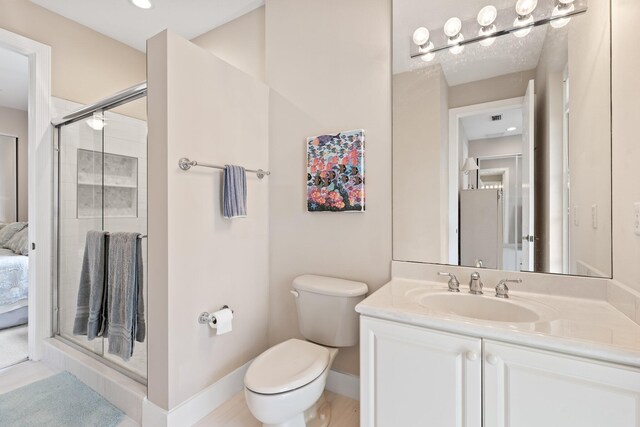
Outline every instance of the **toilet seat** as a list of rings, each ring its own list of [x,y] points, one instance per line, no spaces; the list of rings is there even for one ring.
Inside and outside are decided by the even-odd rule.
[[[275,394],[287,392],[304,386],[312,382],[324,372],[330,361],[330,351],[325,347],[309,342],[296,339],[290,339],[269,349],[256,358],[248,369],[244,380],[246,388],[256,393],[265,394]]]

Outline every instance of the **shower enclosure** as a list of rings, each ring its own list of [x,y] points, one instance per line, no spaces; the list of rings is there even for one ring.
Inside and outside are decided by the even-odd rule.
[[[126,90],[92,105],[81,107],[60,99],[53,99],[54,109],[65,112],[63,117],[53,122],[54,130],[55,248],[53,314],[55,336],[59,339],[142,383],[147,383],[147,342],[135,343],[133,356],[127,362],[107,352],[109,338],[98,337],[91,341],[85,336],[72,335],[86,234],[90,230],[137,232],[147,237],[147,164],[146,83]],[[147,298],[147,239],[143,238],[144,283],[143,283],[145,306]]]

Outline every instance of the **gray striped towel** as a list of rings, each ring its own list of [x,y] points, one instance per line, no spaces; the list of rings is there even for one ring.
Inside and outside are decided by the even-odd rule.
[[[229,165],[225,165],[223,184],[223,214],[224,218],[231,218],[246,217],[247,213],[246,204],[247,200],[246,177],[246,173],[244,168],[240,166]]]

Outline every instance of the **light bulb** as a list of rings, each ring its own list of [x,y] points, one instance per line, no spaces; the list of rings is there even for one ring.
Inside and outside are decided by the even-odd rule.
[[[497,11],[496,7],[492,5],[489,5],[482,8],[479,12],[477,16],[477,20],[478,24],[482,27],[487,27],[493,24],[497,17]]]
[[[560,19],[554,19],[550,21],[550,25],[554,28],[561,28],[565,26],[570,22],[571,18],[570,17],[562,18],[558,17],[564,16],[574,11],[575,7],[573,3],[566,3],[561,5],[557,5],[554,9],[552,13],[552,18],[558,18]]]
[[[450,38],[455,38],[460,32],[462,27],[462,23],[460,19],[456,17],[451,17],[453,18],[448,19],[445,24],[443,29],[446,36]]]
[[[517,17],[514,22],[514,27],[527,27],[520,30],[514,31],[513,33],[516,37],[521,38],[527,36],[531,32],[533,27],[529,25],[533,24],[534,20],[532,15],[523,18]]]
[[[522,17],[525,17],[529,15],[534,11],[537,6],[538,0],[518,0],[515,9],[517,14]]]
[[[452,46],[449,50],[452,54],[456,55],[461,53],[464,49],[464,45],[459,45],[463,40],[464,42],[464,37],[462,34],[458,34],[458,36],[454,38],[450,38],[448,42],[448,44]]]
[[[431,52],[434,48],[434,46],[433,42],[429,41],[426,45],[420,47],[419,49],[419,53],[424,53],[420,58],[425,62],[429,62],[433,60],[435,57],[435,52]]]
[[[492,34],[496,32],[496,30],[497,30],[495,25],[491,25],[486,27],[482,27],[479,31],[478,35],[481,37],[487,36]],[[490,46],[494,43],[496,38],[494,37],[491,37],[480,40],[479,42],[481,45],[486,47]]]
[[[151,4],[150,0],[131,0],[131,3],[139,8],[144,9],[150,9],[152,6],[152,2]]]
[[[86,120],[86,124],[93,129],[97,131],[101,131],[106,125],[105,121],[101,113],[94,113],[92,118],[90,118]]]
[[[416,45],[421,46],[425,44],[429,41],[430,34],[428,29],[424,27],[419,27],[414,31],[413,36],[413,41]]]
[[[512,126],[512,127],[507,128],[506,131],[509,132],[515,131],[517,128]]]

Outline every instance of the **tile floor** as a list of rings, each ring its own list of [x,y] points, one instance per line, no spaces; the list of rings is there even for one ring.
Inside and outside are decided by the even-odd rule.
[[[261,427],[261,423],[254,418],[251,414],[245,403],[244,394],[241,392],[225,403],[195,425],[194,427]],[[359,402],[327,391],[327,400],[331,402],[332,408],[332,414],[330,427],[359,427]]]
[[[242,391],[197,423],[195,427],[260,427],[261,425],[251,414],[245,403]],[[0,370],[0,394],[4,393],[39,380],[46,378],[58,372],[38,362],[27,361],[5,369]],[[327,391],[327,398],[332,404],[332,416],[330,427],[359,427],[359,402]],[[118,427],[139,427],[137,423],[126,416]]]

